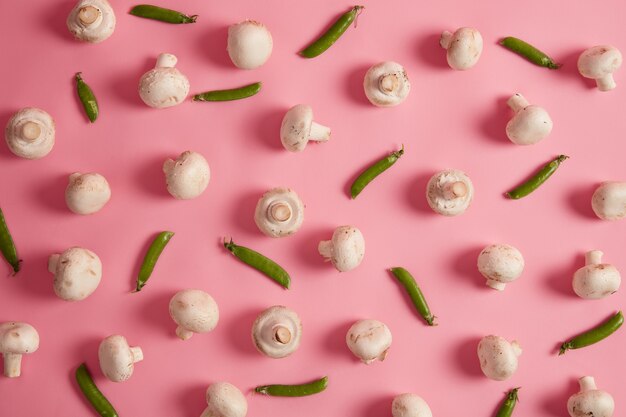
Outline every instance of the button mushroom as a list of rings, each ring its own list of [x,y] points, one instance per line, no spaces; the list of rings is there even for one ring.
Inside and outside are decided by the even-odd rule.
[[[409,94],[411,85],[406,72],[403,66],[396,62],[390,61],[386,61],[375,65],[370,68],[365,75],[363,84],[365,93],[369,101],[374,105],[380,107],[390,107],[398,105],[404,101]]]
[[[626,215],[626,182],[608,181],[603,183],[594,191],[591,202],[592,208],[594,212],[600,219],[607,220],[618,220],[624,218]]]
[[[517,341],[509,342],[505,339],[499,336],[490,335],[482,338],[478,345],[477,352],[482,372],[490,379],[498,381],[502,381],[508,379],[514,374],[518,367],[518,358],[522,352],[521,347]]]
[[[273,46],[273,40],[270,32],[264,24],[253,20],[246,20],[228,27],[227,51],[234,65],[241,69],[254,69],[263,65],[269,58],[271,54]]]
[[[437,213],[447,216],[455,216],[464,213],[469,206],[473,198],[474,190],[472,183],[468,176],[463,171],[450,169],[442,171],[434,175],[428,182],[426,195],[429,206]]]
[[[219,312],[217,303],[210,295],[203,291],[195,289],[181,290],[173,296],[169,304],[169,309],[170,315],[177,325],[176,334],[181,340],[186,340],[192,337],[194,333],[206,333],[212,331],[218,323],[219,319]]]
[[[622,61],[622,55],[618,49],[609,45],[602,45],[600,46],[595,46],[584,51],[579,57],[577,65],[580,73],[583,77],[594,79],[600,91],[609,91],[615,88],[616,84],[613,77],[613,73],[620,68]]]
[[[291,235],[299,230],[304,220],[304,205],[298,196],[293,190],[281,187],[272,189],[266,192],[258,201],[255,211],[255,222],[260,231],[266,235],[272,237],[282,237]]]
[[[35,328],[29,324],[22,322],[5,322],[0,325],[0,352],[3,356],[4,362],[4,376],[13,378],[21,376],[21,363],[22,355],[35,352],[39,346],[39,335]]]
[[[452,69],[459,70],[466,70],[474,66],[478,61],[482,52],[483,46],[483,40],[479,31],[473,28],[463,27],[458,29],[453,33],[446,31],[441,34],[440,43],[441,47],[447,50],[447,62]]]
[[[507,102],[508,105],[515,113],[514,117],[507,123],[506,129],[506,133],[509,139],[514,143],[520,145],[529,145],[537,143],[548,136],[552,131],[553,123],[549,115],[545,109],[536,105],[529,105],[528,101],[520,94],[516,92]]]
[[[432,412],[425,400],[417,395],[410,393],[405,393],[396,396],[392,402],[392,417],[432,417]]]
[[[164,162],[163,168],[168,192],[177,199],[192,199],[201,195],[206,188],[210,180],[210,168],[208,163],[202,155],[196,152],[190,151],[184,151],[176,160],[168,159]]]
[[[245,417],[247,413],[247,401],[245,397],[238,388],[231,384],[226,382],[217,382],[210,385],[207,390],[206,395],[207,407],[200,417]]]
[[[369,364],[377,360],[382,361],[386,358],[387,354],[392,342],[392,336],[388,327],[383,323],[377,320],[367,319],[357,321],[351,326],[346,335],[346,343],[351,352],[365,364]]]
[[[324,142],[329,140],[331,133],[330,128],[319,124],[313,121],[313,112],[311,106],[303,104],[298,104],[287,111],[282,121],[280,133],[281,141],[285,149],[292,152],[298,152],[303,151],[309,141]]]
[[[571,417],[610,417],[613,415],[615,406],[613,397],[608,393],[597,388],[594,378],[590,376],[586,376],[579,379],[580,391],[569,398],[567,404],[568,412]]]
[[[79,301],[85,299],[96,290],[101,280],[102,272],[102,265],[98,256],[90,250],[78,247],[73,247],[66,250],[61,254],[54,254],[50,256],[48,263],[48,271],[54,274],[54,281],[53,285],[54,291],[59,298],[68,301]]]
[[[87,173],[83,174],[76,172],[69,176],[69,183],[65,192],[65,198],[68,208],[73,212],[77,214],[86,215],[95,213],[101,210],[109,200],[111,196],[111,191],[108,183],[105,177],[97,173]]]
[[[260,353],[272,358],[282,358],[290,355],[297,350],[300,344],[302,330],[302,326],[299,316],[292,310],[283,306],[273,306],[262,312],[256,319],[252,328],[252,338],[255,346]]]
[[[177,61],[177,57],[168,53],[162,53],[158,56],[155,68],[151,69],[142,76],[139,83],[139,94],[144,103],[153,108],[165,108],[177,105],[184,101],[189,92],[190,87],[188,78],[175,68]]]
[[[487,280],[486,285],[496,290],[503,291],[507,284],[519,278],[523,272],[524,266],[524,260],[522,255],[519,250],[514,247],[507,244],[494,244],[483,249],[479,255],[477,264],[480,272]]]
[[[38,159],[47,155],[53,148],[55,141],[55,124],[51,116],[43,110],[32,107],[28,107],[20,110],[14,114],[7,124],[5,131],[5,137],[8,147],[16,155],[28,159]]]
[[[141,347],[130,347],[125,337],[120,335],[112,335],[107,337],[100,343],[98,353],[99,361],[102,372],[108,379],[114,382],[122,382],[127,380],[132,376],[134,368],[134,364],[143,360],[143,353]]]
[[[67,19],[67,27],[76,39],[92,43],[98,43],[103,41],[112,35],[116,25],[116,18],[113,9],[107,0],[80,0],[72,10]]]
[[[580,297],[586,299],[599,299],[604,298],[614,293],[619,289],[621,282],[621,277],[619,271],[613,265],[600,262],[604,252],[597,250],[586,252],[586,265],[576,271],[573,277],[573,288],[575,293]]]
[[[318,246],[319,253],[324,257],[326,261],[330,260],[337,270],[341,272],[345,272],[353,269],[360,265],[363,259],[365,252],[365,243],[364,238],[359,229],[353,226],[340,226],[334,230],[331,240],[321,241]]]

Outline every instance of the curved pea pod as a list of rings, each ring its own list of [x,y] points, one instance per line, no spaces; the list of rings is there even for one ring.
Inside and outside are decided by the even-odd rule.
[[[163,231],[156,236],[145,255],[137,278],[136,289],[132,292],[139,292],[146,284],[151,275],[158,260],[165,247],[174,235],[174,232],[167,231]]]
[[[522,40],[514,37],[508,36],[499,41],[500,45],[513,52],[521,56],[533,64],[551,69],[558,69],[563,65],[553,62],[555,61],[542,51]]]
[[[237,88],[220,90],[214,90],[194,95],[192,99],[194,101],[230,101],[244,99],[255,95],[261,90],[262,84],[261,82],[257,82]]]
[[[518,392],[520,387],[512,389],[506,393],[505,398],[498,410],[495,417],[511,417],[517,402],[519,401]]]
[[[356,28],[356,19],[360,14],[364,8],[364,6],[354,6],[351,10],[345,13],[322,35],[303,50],[298,53],[303,57],[308,58],[313,58],[319,56],[334,44],[345,32],[350,25],[354,22]]]
[[[543,167],[529,179],[505,194],[505,196],[511,199],[519,199],[528,195],[534,191],[551,177],[556,171],[563,161],[569,158],[567,155],[559,155]]]
[[[563,355],[567,351],[573,349],[579,349],[597,343],[613,334],[622,326],[624,319],[622,312],[618,311],[617,313],[602,323],[576,336],[562,344],[559,351],[559,355]]]
[[[362,172],[355,180],[352,185],[350,190],[351,198],[354,199],[361,193],[366,186],[378,176],[395,164],[400,157],[404,154],[404,145],[400,150],[393,152],[389,155],[377,161]]]
[[[81,72],[77,72],[75,76],[77,91],[80,100],[86,114],[90,122],[93,123],[95,122],[99,115],[99,108],[97,100],[92,90],[88,84],[83,80]]]
[[[174,24],[184,24],[195,23],[198,15],[192,15],[190,16],[174,10],[151,5],[142,4],[133,7],[129,13],[135,16],[159,21]]]
[[[400,283],[404,288],[409,296],[415,308],[420,315],[429,326],[436,326],[435,320],[437,318],[432,314],[424,296],[421,290],[412,275],[405,269],[401,267],[390,268],[390,271],[393,275]]]
[[[239,260],[257,270],[273,280],[286,289],[289,289],[290,285],[290,277],[286,270],[285,270],[275,262],[267,257],[249,248],[235,244],[232,239],[229,242],[224,240],[223,244],[225,248],[235,256]]]
[[[255,387],[255,392],[261,394],[272,396],[293,397],[297,397],[313,395],[322,392],[327,388],[328,382],[328,376],[304,384],[292,385],[285,385],[279,384],[259,386]]]
[[[5,220],[5,218],[1,208],[0,209],[0,250],[3,256],[7,262],[13,269],[13,275],[17,274],[20,270],[20,265],[22,261],[19,259],[15,245]]]
[[[75,373],[75,378],[81,391],[97,413],[102,417],[119,417],[113,406],[97,387],[92,378],[84,362],[77,369]]]

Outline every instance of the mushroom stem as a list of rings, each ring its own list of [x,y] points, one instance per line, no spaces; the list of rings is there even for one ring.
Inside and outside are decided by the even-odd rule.
[[[289,220],[292,216],[292,212],[290,206],[286,203],[282,201],[278,201],[270,205],[268,210],[270,217],[276,221],[280,222],[284,222]]]
[[[41,128],[38,123],[33,122],[29,121],[22,126],[21,133],[22,138],[27,140],[32,141],[40,137],[42,132]]]
[[[310,131],[308,139],[315,141],[326,141],[330,138],[331,130],[327,127],[312,121]]]
[[[580,377],[579,382],[581,391],[584,392],[594,390],[598,389],[597,388],[594,378],[590,376],[585,376],[581,378]]]
[[[333,245],[331,240],[327,240],[325,241],[321,241],[318,246],[318,252],[324,257],[327,262],[332,256]]]
[[[506,285],[506,283],[490,279],[487,279],[486,284],[488,286],[493,289],[500,291],[502,291],[505,289]]]
[[[587,252],[585,255],[585,261],[586,265],[597,265],[602,263],[601,261],[603,254],[603,252],[598,250],[594,250]]]
[[[396,91],[399,85],[399,79],[397,75],[398,74],[391,73],[383,75],[379,79],[379,90],[385,94],[389,95]]]
[[[133,359],[133,363],[136,363],[142,361],[144,357],[143,358],[143,353],[141,348],[139,347],[130,347],[130,349]]]
[[[279,325],[275,327],[274,332],[274,339],[278,342],[282,344],[286,344],[290,342],[292,337],[290,330],[288,328],[281,325]]]
[[[447,183],[444,189],[444,197],[448,200],[457,199],[455,198],[464,197],[467,193],[467,185],[462,181],[451,182]]]
[[[97,8],[93,6],[89,5],[84,7],[79,10],[78,17],[79,22],[85,26],[98,25],[102,19],[102,12]]]
[[[172,54],[166,53],[161,53],[157,58],[157,60],[155,68],[173,68],[176,66],[177,62],[177,57]]]
[[[511,342],[511,347],[513,351],[514,355],[519,357],[522,353],[522,349],[521,346],[517,340],[515,340]]]
[[[507,102],[507,105],[514,111],[516,112],[521,110],[529,106],[529,102],[519,93],[515,93]]]
[[[4,352],[3,356],[4,360],[4,376],[12,378],[19,377],[21,373],[21,362],[22,356],[21,354]]]
[[[179,338],[183,340],[187,340],[193,336],[193,332],[181,326],[178,326],[176,329],[176,334]]]
[[[597,86],[600,91],[609,91],[615,88],[616,87],[616,83],[615,82],[612,74],[608,74],[603,77],[599,78],[596,79]]]
[[[453,35],[452,33],[448,31],[444,31],[441,36],[440,39],[440,43],[441,47],[447,50],[450,46],[450,45]]]
[[[50,256],[48,262],[48,271],[54,274],[56,271],[56,269],[60,255],[61,254],[54,254]]]

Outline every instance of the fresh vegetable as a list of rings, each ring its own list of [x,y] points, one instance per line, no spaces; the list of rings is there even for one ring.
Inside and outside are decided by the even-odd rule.
[[[192,15],[190,16],[177,11],[152,5],[143,4],[135,6],[130,10],[129,14],[139,17],[156,20],[158,21],[175,24],[187,24],[196,22],[198,15]]]
[[[298,53],[303,57],[308,58],[313,58],[318,56],[324,52],[334,44],[344,33],[354,21],[356,26],[356,19],[365,7],[363,6],[354,6],[351,10],[345,13],[322,35],[303,50]]]
[[[66,21],[68,29],[77,40],[93,43],[98,43],[103,41],[110,37],[113,33],[116,25],[116,17],[113,9],[107,0],[78,0],[78,2],[71,11]]]
[[[541,107],[534,105],[530,105],[526,99],[519,93],[515,93],[506,103],[515,113],[514,117],[510,119],[506,126],[506,133],[508,138],[514,143],[518,145],[532,145],[548,137],[551,132],[553,127],[553,123],[547,111]]]
[[[98,105],[97,100],[91,88],[83,79],[80,72],[75,74],[75,78],[77,90],[78,95],[87,116],[90,122],[94,123],[98,117],[99,113],[99,109]]]
[[[130,347],[125,337],[120,335],[112,335],[105,338],[99,345],[98,354],[100,367],[104,375],[110,380],[114,382],[122,382],[127,380],[132,376],[134,369],[134,364],[143,360],[143,353],[141,347]]]
[[[285,149],[292,152],[298,152],[303,151],[309,141],[324,142],[330,139],[331,129],[313,121],[313,113],[312,108],[308,105],[302,104],[298,104],[287,111],[282,120],[280,134],[281,141]]]
[[[185,200],[197,198],[204,192],[210,181],[210,167],[204,156],[199,153],[191,151],[185,151],[179,155],[177,159],[173,160],[168,158],[163,165],[163,171],[165,175],[166,184],[168,192],[175,198],[181,200]]]
[[[12,267],[13,271],[13,275],[17,274],[20,270],[20,265],[21,261],[18,257],[16,247],[7,225],[2,209],[0,207],[0,250],[7,263]]]
[[[220,90],[214,90],[194,95],[192,99],[194,101],[228,101],[244,99],[256,95],[261,90],[262,82],[257,82],[255,83],[232,89]]]
[[[192,337],[194,333],[206,333],[211,331],[217,326],[219,319],[219,311],[218,306],[214,299],[206,292],[196,289],[188,289],[177,292],[171,299],[169,305],[169,312],[171,317],[178,326],[176,329],[176,334],[181,340],[186,340]]]
[[[578,69],[581,75],[586,78],[590,78],[595,80],[599,91],[609,91],[615,88],[616,84],[613,77],[613,73],[621,67],[622,61],[622,53],[616,48],[609,45],[595,46],[586,50],[580,55],[577,63]]]
[[[549,178],[554,174],[562,162],[569,158],[567,155],[559,155],[539,170],[539,171],[526,181],[505,194],[505,196],[511,199],[520,199],[530,194],[543,184]]]
[[[496,290],[503,291],[507,284],[519,278],[523,272],[524,266],[524,260],[520,251],[516,248],[507,244],[494,244],[484,248],[479,255],[477,264],[479,271],[487,280],[486,285]]]
[[[425,400],[417,395],[410,393],[403,393],[393,398],[391,409],[392,413],[392,417],[432,417],[432,412]]]
[[[414,306],[420,315],[429,326],[435,326],[435,316],[431,313],[430,309],[422,292],[412,275],[405,269],[401,267],[390,268],[391,272],[398,281],[402,284],[409,296]]]
[[[509,342],[501,336],[490,335],[482,338],[478,345],[477,353],[481,369],[485,375],[492,380],[501,381],[509,379],[516,371],[518,367],[518,357],[523,353],[520,344],[516,341]]]
[[[97,413],[102,417],[118,417],[118,414],[111,404],[98,388],[94,382],[87,368],[85,363],[82,363],[77,369],[75,373],[75,377],[79,387],[83,393],[85,397],[90,403]]]
[[[298,231],[302,225],[304,218],[304,204],[295,191],[287,188],[279,187],[266,191],[256,204],[254,221],[261,232],[270,237],[282,237],[291,235]]]
[[[626,182],[608,181],[603,183],[594,191],[591,202],[592,209],[598,218],[605,220],[618,220],[626,217]]]
[[[615,406],[613,397],[608,393],[597,388],[594,378],[590,376],[585,376],[579,379],[580,391],[569,398],[567,404],[568,412],[571,417],[612,417],[614,412]]]
[[[252,328],[252,338],[255,346],[260,353],[272,358],[282,358],[290,355],[299,348],[302,332],[302,325],[299,317],[295,311],[283,306],[272,306],[261,313],[256,319]]]
[[[266,26],[258,21],[250,20],[246,20],[230,26],[228,30],[227,49],[229,56],[236,67],[242,69],[254,69],[260,67],[270,58],[273,47],[273,40],[270,32]]]
[[[227,382],[217,382],[210,385],[206,392],[207,407],[200,417],[246,417],[248,407],[246,398],[238,388]]]
[[[513,37],[506,37],[498,42],[507,49],[519,55],[535,65],[552,69],[557,69],[561,67],[561,64],[558,64],[546,54],[535,47],[520,39]]]
[[[54,274],[53,288],[56,295],[60,298],[67,301],[78,301],[83,300],[92,294],[98,288],[102,275],[102,263],[98,256],[93,252],[87,249],[79,247],[72,247],[59,254],[53,254],[49,257],[48,264],[48,271]]]
[[[586,253],[586,262],[585,266],[579,269],[574,273],[573,282],[573,288],[575,293],[580,297],[586,299],[601,299],[613,294],[619,289],[621,282],[621,277],[619,272],[615,266],[602,262],[603,251],[595,250]]]
[[[139,292],[146,284],[151,275],[158,260],[165,247],[174,235],[174,232],[167,231],[163,231],[156,236],[152,242],[145,255],[137,278],[137,282],[135,292]]]
[[[39,336],[37,331],[34,327],[27,323],[21,322],[5,322],[0,325],[0,353],[3,357],[4,367],[4,376],[11,378],[15,378],[21,376],[21,368],[22,356],[25,354],[30,354],[36,351],[39,346]]]
[[[521,387],[517,387],[508,391],[503,402],[500,406],[496,413],[496,417],[511,417],[513,413],[515,406],[518,401],[518,391]]]
[[[341,272],[345,272],[353,269],[360,265],[364,257],[365,251],[365,241],[363,236],[359,229],[353,226],[339,226],[334,231],[331,240],[321,241],[318,246],[318,252],[323,256],[326,261],[330,261],[337,270]]]
[[[280,385],[276,384],[272,385],[258,386],[255,388],[255,392],[266,395],[288,397],[296,397],[307,396],[319,393],[325,390],[328,384],[328,377],[324,377],[304,384],[294,385]]]
[[[411,88],[410,82],[405,69],[401,64],[393,61],[383,61],[369,68],[364,77],[363,85],[365,94],[370,103],[378,107],[391,107],[399,105],[407,98]]]
[[[462,171],[453,169],[449,169],[437,173],[432,176],[427,185],[426,196],[429,206],[437,213],[446,216],[454,216],[459,215],[465,212],[471,203],[474,193],[474,187],[469,177]]]
[[[282,267],[272,260],[253,250],[243,246],[236,245],[232,239],[227,243],[226,238],[223,243],[225,248],[233,254],[236,258],[262,273],[273,280],[286,289],[289,289],[290,285],[290,276]]]
[[[364,319],[356,322],[351,326],[346,335],[346,343],[350,351],[365,364],[369,364],[377,360],[382,361],[385,359],[392,343],[392,335],[388,327],[381,321],[370,319]]]
[[[404,153],[404,145],[400,150],[393,152],[389,155],[379,160],[364,170],[354,181],[350,190],[352,199],[355,199],[363,190],[368,184],[385,171],[395,164]]]
[[[68,207],[71,211],[77,214],[86,215],[95,213],[101,210],[108,202],[111,196],[111,192],[110,187],[105,177],[97,173],[84,173],[75,172],[70,175],[68,185],[65,191],[65,200]]]
[[[459,70],[466,70],[476,65],[481,55],[483,47],[483,40],[479,31],[473,28],[463,27],[458,29],[453,33],[446,31],[441,34],[440,43],[441,47],[447,50],[447,62],[452,69]]]
[[[177,63],[177,56],[167,53],[161,53],[158,57],[155,67],[141,76],[139,83],[139,94],[143,102],[147,105],[153,108],[165,108],[177,105],[183,102],[186,98],[189,92],[190,86],[187,77],[175,68]]]
[[[38,108],[30,107],[26,107],[21,109],[13,115],[7,124],[5,131],[5,138],[8,147],[13,154],[26,159],[39,159],[47,155],[53,148],[55,141],[55,124],[50,114]]]
[[[624,319],[622,312],[619,311],[607,320],[597,326],[586,331],[563,343],[560,348],[559,355],[563,355],[569,350],[583,348],[593,344],[597,343],[606,338],[618,330],[622,326]]]

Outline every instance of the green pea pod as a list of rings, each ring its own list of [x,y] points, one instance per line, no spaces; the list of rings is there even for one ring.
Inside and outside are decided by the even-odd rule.
[[[516,404],[519,400],[518,395],[518,390],[521,388],[519,387],[512,389],[506,393],[505,399],[499,408],[496,414],[496,417],[511,417],[514,410]]]
[[[435,317],[431,312],[423,294],[412,275],[405,269],[401,267],[390,268],[392,273],[402,285],[404,287],[417,311],[429,326],[435,326]]]
[[[219,90],[215,90],[193,95],[193,101],[229,101],[242,99],[256,95],[261,89],[262,85],[261,81],[256,83],[250,84],[242,87],[231,89]]]
[[[578,335],[562,344],[559,351],[559,355],[563,355],[567,350],[582,348],[597,343],[611,335],[621,327],[624,321],[623,313],[619,310],[615,315],[599,325]]]
[[[224,241],[224,247],[232,253],[236,258],[264,274],[275,281],[286,289],[289,289],[290,285],[290,276],[282,267],[272,260],[253,250],[243,246],[236,245],[231,238],[230,242]]]
[[[370,182],[397,162],[397,161],[404,153],[404,145],[402,148],[379,160],[366,169],[356,178],[351,187],[351,198],[355,199]]]
[[[75,377],[79,387],[85,397],[100,416],[105,417],[118,417],[118,414],[112,405],[100,391],[94,382],[87,368],[85,363],[82,363],[77,369],[75,373]]]
[[[20,265],[21,261],[18,257],[16,247],[5,220],[5,218],[1,208],[0,209],[0,249],[4,258],[13,269],[13,275],[16,275],[20,270]]]
[[[82,104],[86,114],[90,122],[94,123],[98,117],[99,113],[99,109],[97,101],[95,96],[92,90],[89,85],[85,83],[81,76],[81,72],[77,72],[75,76],[77,91],[80,100]]]
[[[535,47],[520,39],[513,37],[506,37],[499,41],[500,45],[501,45],[531,62],[537,65],[551,69],[558,69],[563,65],[555,63],[553,59],[546,54]]]
[[[145,286],[153,271],[157,261],[166,246],[174,235],[174,232],[164,231],[156,236],[146,253],[138,274],[136,288],[133,292],[139,292]]]
[[[365,6],[354,6],[351,10],[343,14],[325,33],[303,50],[298,53],[305,58],[313,58],[318,56],[324,52],[334,44],[338,40],[357,17],[361,13]]]
[[[266,395],[288,397],[296,397],[307,396],[319,393],[325,390],[328,384],[328,377],[324,377],[308,383],[297,385],[281,385],[277,384],[273,385],[258,386],[255,388],[255,392]]]
[[[177,11],[152,5],[141,4],[133,7],[129,13],[135,16],[159,21],[174,24],[187,24],[196,22],[198,15],[192,15],[190,16]]]
[[[528,180],[505,194],[505,196],[511,199],[520,199],[530,194],[546,181],[547,179],[551,177],[563,161],[569,158],[567,155],[559,155],[543,167],[534,175]]]

